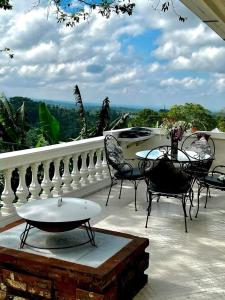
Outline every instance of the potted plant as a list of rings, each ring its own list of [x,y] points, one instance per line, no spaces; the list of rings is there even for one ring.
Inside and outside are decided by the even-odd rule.
[[[163,121],[162,125],[161,123],[161,128],[164,129],[167,135],[167,137],[171,139],[171,151],[172,157],[176,158],[177,157],[178,147],[178,142],[182,140],[184,133],[185,132],[190,129],[192,128],[192,124],[186,122],[181,120],[177,121],[173,118],[164,118]]]

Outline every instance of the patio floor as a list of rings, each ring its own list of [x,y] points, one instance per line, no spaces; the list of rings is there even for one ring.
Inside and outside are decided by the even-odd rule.
[[[208,202],[208,206],[205,210],[203,206],[204,200],[204,195],[202,195],[200,211],[197,219],[193,217],[193,221],[187,220],[188,228],[188,234],[184,230],[184,223],[182,207],[180,201],[176,199],[161,198],[159,203],[153,202],[152,211],[147,230],[145,226],[147,204],[145,193],[145,185],[140,184],[138,190],[138,212],[134,211],[134,189],[129,183],[125,183],[124,186],[121,199],[118,199],[119,189],[119,185],[114,186],[112,190],[109,205],[105,208],[105,201],[108,193],[108,189],[101,190],[97,193],[91,195],[87,198],[95,201],[102,205],[102,214],[92,221],[92,225],[101,228],[113,230],[146,237],[150,240],[150,266],[147,272],[149,276],[148,284],[143,288],[135,298],[135,300],[144,300],[155,299],[159,300],[214,299],[225,299],[225,208],[224,193],[214,190],[211,191],[212,198]],[[194,216],[196,206],[196,202],[191,214]]]

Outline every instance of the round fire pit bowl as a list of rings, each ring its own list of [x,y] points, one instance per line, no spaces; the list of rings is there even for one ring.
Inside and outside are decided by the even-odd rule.
[[[83,225],[87,232],[89,239],[88,241],[93,245],[95,245],[94,239],[94,235],[89,222],[91,218],[99,214],[101,210],[101,206],[94,202],[89,200],[76,198],[51,198],[44,200],[38,200],[31,202],[25,204],[16,209],[19,216],[25,220],[27,224],[24,231],[21,235],[21,242],[20,249],[26,244],[26,240],[30,230],[34,227],[44,231],[54,233],[68,231],[79,227]]]

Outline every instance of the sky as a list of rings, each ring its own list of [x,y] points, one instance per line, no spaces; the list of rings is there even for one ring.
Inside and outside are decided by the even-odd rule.
[[[89,18],[88,22],[82,22],[74,28],[69,28],[62,24],[57,23],[53,10],[48,10],[43,0],[38,7],[32,8],[32,1],[24,0],[12,0],[14,9],[10,11],[0,11],[0,48],[9,47],[13,50],[15,57],[11,60],[5,54],[0,54],[0,91],[8,97],[21,96],[39,99],[47,99],[73,101],[73,87],[78,84],[84,102],[101,103],[105,97],[109,97],[111,105],[124,105],[148,107],[167,108],[175,104],[183,104],[187,102],[198,103],[213,111],[219,110],[225,107],[225,42],[197,17],[193,14],[178,0],[174,0],[175,9],[180,15],[188,17],[185,23],[179,22],[178,18],[171,9],[167,14],[153,8],[159,0],[137,0],[134,14],[130,17],[126,15],[112,15],[110,19],[106,19],[95,13]]]

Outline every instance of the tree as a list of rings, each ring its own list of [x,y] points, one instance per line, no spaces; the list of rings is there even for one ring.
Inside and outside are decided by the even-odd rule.
[[[23,101],[22,105],[16,110],[14,110],[11,104],[7,98],[3,94],[0,97],[0,134],[1,142],[5,144],[8,150],[17,150],[26,148],[25,141],[26,133],[29,128],[25,112],[25,105]]]
[[[155,111],[151,109],[146,109],[148,108],[144,109],[134,115],[133,116],[130,120],[129,123],[129,125],[133,127],[136,126],[152,127],[156,127],[157,123],[159,119],[159,114]]]
[[[108,19],[113,14],[127,14],[131,16],[135,7],[135,0],[131,1],[132,0],[52,0],[48,2],[48,9],[53,8],[58,22],[63,23],[67,26],[73,27],[82,20],[87,20],[93,11],[97,11],[100,15]],[[169,0],[165,1],[157,0],[154,9],[161,9],[161,11],[166,12],[171,8],[173,10],[179,21],[184,22],[187,18],[182,16],[175,10],[173,0]],[[0,0],[0,9],[9,10],[13,9],[13,7],[10,0]],[[33,5],[33,8],[37,7],[40,4],[40,0],[37,0],[36,4]]]
[[[213,129],[216,125],[216,121],[211,112],[203,107],[203,106],[199,104],[189,103],[185,103],[185,105],[175,105],[171,107],[167,114],[167,117],[175,119],[176,121],[180,121],[182,120],[192,124],[193,127],[197,127],[198,130],[209,130]]]

